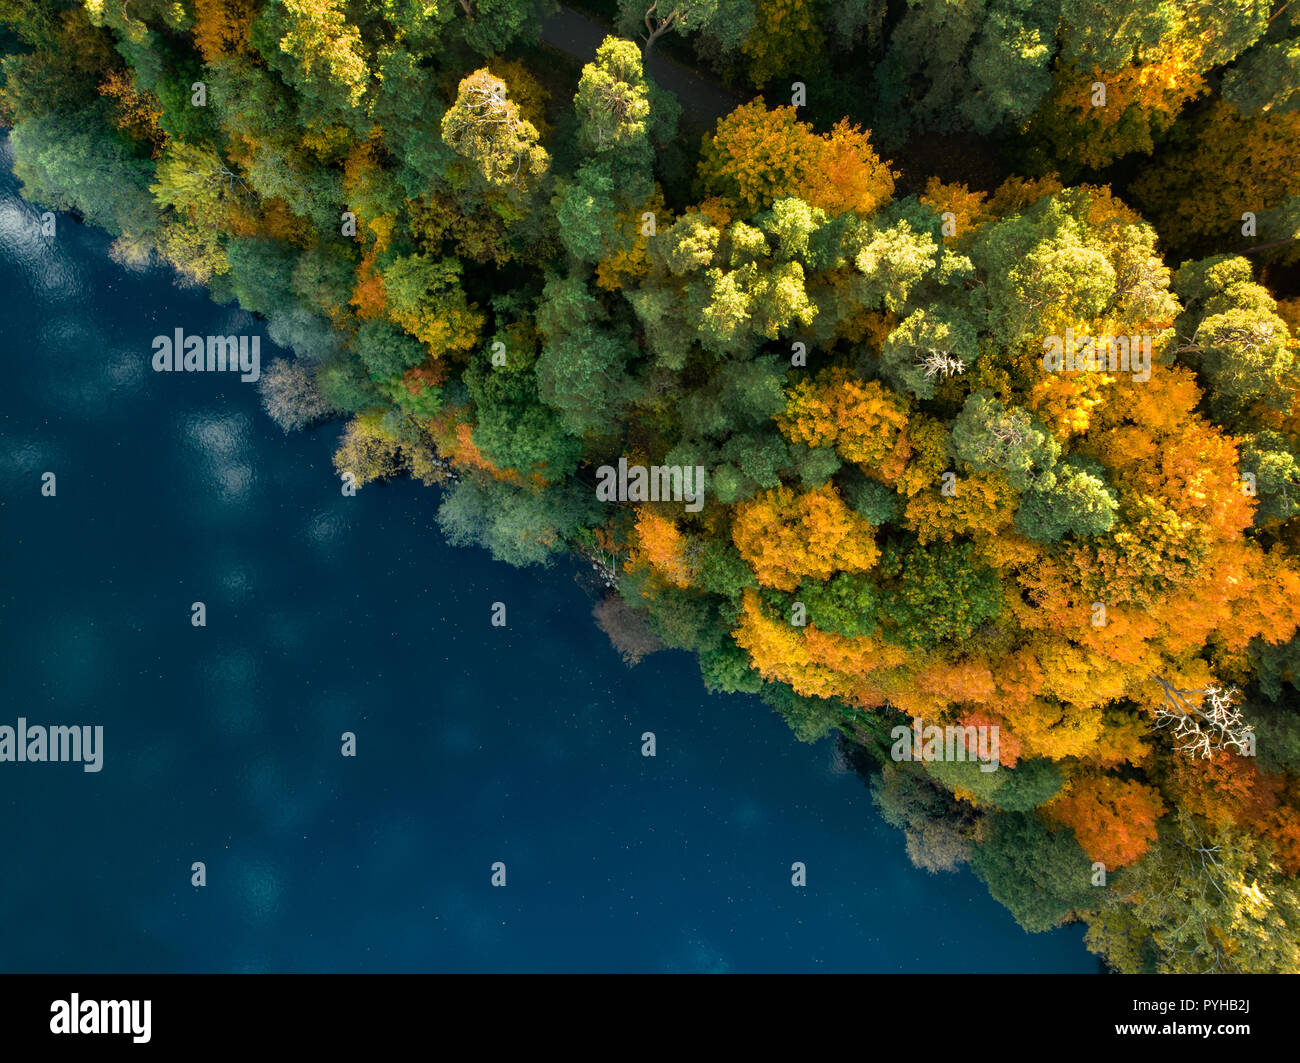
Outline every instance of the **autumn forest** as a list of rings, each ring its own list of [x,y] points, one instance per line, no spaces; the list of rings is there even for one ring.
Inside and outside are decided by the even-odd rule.
[[[1084,921],[1087,945],[1115,972],[1300,972],[1300,5],[1274,0],[660,0],[594,0],[579,11],[610,31],[588,62],[542,40],[550,8],[519,0],[0,0],[0,112],[26,198],[111,232],[113,257],[129,269],[165,263],[182,283],[257,315],[286,356],[262,367],[261,401],[280,427],[338,434],[335,468],[362,488],[405,475],[427,484],[443,535],[519,567],[576,558],[601,586],[595,618],[642,680],[662,647],[693,652],[709,691],[756,695],[806,743],[833,737],[870,762],[873,799],[916,865],[938,875],[968,866],[1027,932]],[[598,497],[597,468],[630,464],[705,469],[704,504]],[[970,759],[897,759],[894,732],[916,723],[998,732],[997,771]],[[657,72],[688,69],[738,104],[715,121]]]

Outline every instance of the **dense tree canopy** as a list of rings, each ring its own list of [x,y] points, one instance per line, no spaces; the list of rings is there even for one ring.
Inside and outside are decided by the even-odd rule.
[[[1300,304],[1292,265],[1300,226],[1300,15],[1287,4],[1076,0],[687,0],[620,4],[622,27],[579,72],[535,46],[539,8],[521,0],[140,0],[85,3],[1,3],[0,109],[26,196],[111,231],[120,262],[159,262],[266,319],[268,335],[295,354],[268,367],[262,397],[284,428],[345,416],[334,465],[363,485],[403,474],[440,487],[437,523],[447,538],[520,566],[581,554],[619,600],[597,611],[630,661],[663,644],[696,652],[708,690],[759,694],[805,741],[835,734],[885,763],[873,793],[919,866],[938,872],[968,863],[1027,931],[1085,919],[1090,945],[1120,971],[1300,970],[1300,694]],[[666,37],[757,94],[707,129],[654,81],[651,44]],[[893,762],[887,736],[898,722],[999,735],[993,765],[943,759]]]

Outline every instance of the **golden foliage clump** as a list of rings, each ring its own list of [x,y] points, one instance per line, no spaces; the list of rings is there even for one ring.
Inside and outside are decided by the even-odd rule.
[[[699,171],[703,192],[728,199],[746,217],[771,206],[778,199],[795,196],[833,216],[849,211],[868,216],[893,196],[895,172],[872,149],[868,133],[843,120],[828,134],[818,135],[809,124],[797,119],[795,107],[785,106],[769,110],[760,96],[720,120],[714,133],[705,141]]]
[[[949,213],[953,214],[951,221],[955,231],[950,235],[945,231],[944,240],[963,245],[987,222],[995,219],[995,215],[988,205],[988,194],[980,191],[972,191],[963,183],[946,184],[937,177],[930,177],[919,200],[941,215]]]
[[[738,550],[749,564],[762,585],[792,592],[805,576],[824,580],[837,571],[864,571],[874,566],[879,557],[872,526],[848,507],[830,482],[817,489],[800,493],[784,484],[738,505],[731,535]]]
[[[788,439],[811,447],[834,446],[846,460],[859,463],[888,483],[901,474],[911,453],[906,431],[908,412],[906,403],[878,381],[863,382],[846,369],[823,370],[813,377],[799,381],[790,393],[786,409],[777,419],[778,426]]]
[[[634,556],[640,555],[669,582],[679,588],[685,589],[691,585],[695,576],[694,567],[688,556],[689,543],[673,518],[658,514],[646,507],[639,507],[637,514]]]

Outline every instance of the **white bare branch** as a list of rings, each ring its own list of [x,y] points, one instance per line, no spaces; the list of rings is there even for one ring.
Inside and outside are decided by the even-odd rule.
[[[964,361],[953,356],[949,351],[932,348],[917,348],[917,365],[924,370],[924,377],[929,378],[939,375],[945,378],[953,375],[962,373],[966,367]]]
[[[1152,676],[1162,687],[1163,697],[1161,706],[1155,710],[1155,729],[1171,728],[1176,750],[1191,756],[1209,760],[1215,752],[1231,751],[1243,755],[1252,755],[1254,747],[1253,727],[1232,704],[1237,688],[1226,689],[1212,685],[1199,689],[1179,689],[1160,676]]]

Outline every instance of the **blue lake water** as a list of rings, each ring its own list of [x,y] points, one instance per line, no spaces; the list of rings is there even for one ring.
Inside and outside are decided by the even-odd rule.
[[[593,601],[566,566],[522,572],[443,543],[434,522],[438,491],[405,481],[343,497],[330,462],[339,426],[286,436],[260,411],[256,388],[233,375],[152,373],[150,339],[179,327],[199,335],[261,330],[260,322],[174,286],[167,272],[129,273],[107,259],[108,237],[60,215],[56,238],[41,236],[35,211],[18,200],[6,157],[0,184],[0,343],[6,378],[0,401],[0,504],[4,698],[0,724],[102,724],[103,771],[88,774],[75,764],[0,763],[0,971],[1095,971],[1078,927],[1026,936],[971,874],[932,876],[909,865],[900,835],[880,820],[861,781],[838,764],[830,742],[804,746],[756,697],[706,695],[690,655],[661,652],[629,671],[589,617]],[[492,602],[507,603],[508,627],[489,625]],[[640,734],[657,735],[658,757],[640,756]],[[342,732],[357,734],[357,757],[340,756]],[[808,886],[791,886],[792,862],[807,864]],[[191,626],[190,605],[205,602],[207,627]],[[43,472],[57,474],[57,496],[41,497]],[[191,886],[192,862],[206,863],[207,886]],[[493,862],[506,863],[507,886],[490,885]]]

